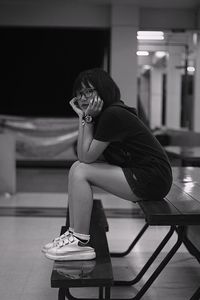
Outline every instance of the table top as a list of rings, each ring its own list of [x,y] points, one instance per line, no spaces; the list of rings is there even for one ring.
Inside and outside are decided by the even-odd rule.
[[[200,159],[200,146],[193,146],[195,147],[187,146],[189,147],[183,146],[166,146],[164,148],[167,153],[172,154],[180,158],[187,158]]]
[[[200,187],[200,167],[172,167],[173,178],[173,182],[177,182],[185,184],[187,183],[191,183],[192,182],[198,184]]]
[[[165,201],[142,201],[139,204],[145,213],[146,219],[149,225],[200,225],[200,168],[196,167],[172,167],[173,175],[173,184],[167,196],[165,197]]]

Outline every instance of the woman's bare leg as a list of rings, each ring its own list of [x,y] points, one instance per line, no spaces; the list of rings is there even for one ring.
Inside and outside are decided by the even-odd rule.
[[[72,191],[71,193],[72,187],[72,178],[73,178],[72,174],[74,173],[74,169],[80,164],[80,161],[76,161],[71,167],[69,171],[68,178],[68,198],[69,214],[69,224],[70,228],[73,228],[74,230],[74,221],[73,210],[72,195]]]
[[[93,195],[92,186],[96,186],[112,194],[127,200],[132,201],[137,201],[138,197],[135,195],[133,193],[127,182],[123,172],[121,168],[117,166],[112,165],[105,163],[96,162],[96,163],[87,164],[85,163],[77,163],[74,167],[70,169],[70,206],[71,212],[70,217],[73,211],[73,223],[69,225],[73,225],[75,232],[85,234],[89,234],[89,230],[91,214],[93,202]]]

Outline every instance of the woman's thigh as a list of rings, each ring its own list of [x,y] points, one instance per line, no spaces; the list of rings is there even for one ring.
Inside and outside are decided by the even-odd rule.
[[[71,173],[72,177],[83,178],[87,180],[90,184],[98,187],[112,194],[127,200],[133,201],[138,201],[139,199],[133,192],[130,187],[127,181],[123,172],[122,168],[117,166],[108,164],[103,162],[98,162],[87,164],[81,162],[74,167]]]

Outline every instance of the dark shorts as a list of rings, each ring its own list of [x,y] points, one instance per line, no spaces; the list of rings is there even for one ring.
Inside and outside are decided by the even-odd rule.
[[[172,183],[172,174],[170,166],[164,164],[162,165],[155,159],[151,159],[147,164],[141,167],[122,168],[127,181],[132,190],[135,195],[143,200],[160,200],[167,195],[171,187]]]

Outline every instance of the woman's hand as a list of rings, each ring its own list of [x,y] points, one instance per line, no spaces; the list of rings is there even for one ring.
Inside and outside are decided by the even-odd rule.
[[[93,99],[91,99],[89,104],[85,112],[85,115],[92,115],[90,116],[94,117],[98,116],[102,109],[103,105],[103,101],[100,97],[96,95]]]
[[[72,108],[77,114],[80,118],[81,117],[83,116],[83,112],[78,106],[76,98],[74,98],[69,102]]]

